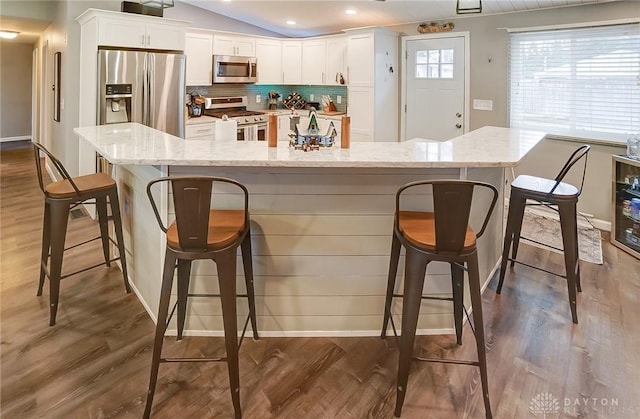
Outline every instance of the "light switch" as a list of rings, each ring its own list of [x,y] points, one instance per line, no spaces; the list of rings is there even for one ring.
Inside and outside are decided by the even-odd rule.
[[[256,103],[261,103],[261,95],[256,95]]]
[[[310,101],[314,101],[314,94],[311,94],[309,95]]]
[[[342,102],[342,97],[339,95],[338,94],[336,101],[339,104],[343,103]]]
[[[474,99],[473,102],[473,109],[477,110],[492,111],[493,109],[493,101],[491,100],[486,100]]]

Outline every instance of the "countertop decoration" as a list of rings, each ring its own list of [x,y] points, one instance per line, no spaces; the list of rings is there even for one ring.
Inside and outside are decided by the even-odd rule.
[[[337,132],[332,120],[329,123],[327,129],[321,132],[317,117],[315,110],[310,110],[308,127],[300,127],[300,115],[292,116],[294,124],[294,131],[290,141],[290,145],[293,149],[307,151],[318,150],[321,148],[328,148],[333,146]]]

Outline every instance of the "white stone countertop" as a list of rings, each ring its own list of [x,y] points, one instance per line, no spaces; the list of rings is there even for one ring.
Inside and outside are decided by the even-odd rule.
[[[80,141],[85,141],[112,164],[121,165],[217,166],[222,167],[302,167],[409,168],[514,167],[546,134],[542,132],[487,126],[446,141],[440,142],[417,138],[403,142],[351,142],[350,149],[341,149],[339,143],[328,149],[306,152],[290,148],[287,141],[280,141],[277,147],[269,148],[266,141],[255,142],[228,140],[185,140],[136,123],[124,123],[96,126],[73,128]]]

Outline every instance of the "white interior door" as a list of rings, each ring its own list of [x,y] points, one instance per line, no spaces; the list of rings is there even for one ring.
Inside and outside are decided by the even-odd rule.
[[[406,41],[406,62],[404,78],[405,118],[404,140],[415,138],[423,138],[442,141],[458,136],[465,132],[465,92],[466,79],[465,70],[466,56],[465,47],[466,41],[464,36],[448,36],[435,38],[413,39]]]

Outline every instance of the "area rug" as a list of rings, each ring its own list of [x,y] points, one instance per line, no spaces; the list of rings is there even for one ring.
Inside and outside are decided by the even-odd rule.
[[[545,243],[552,247],[563,248],[560,224],[556,214],[550,214],[530,208],[526,208],[524,216],[521,235],[522,242],[558,253],[563,253],[542,244]],[[579,215],[578,230],[579,258],[584,261],[596,264],[603,264],[603,260],[601,242],[601,234],[600,230],[590,225],[584,217]],[[540,243],[536,243],[524,238],[528,238]],[[505,216],[507,213],[507,208],[505,208]]]

